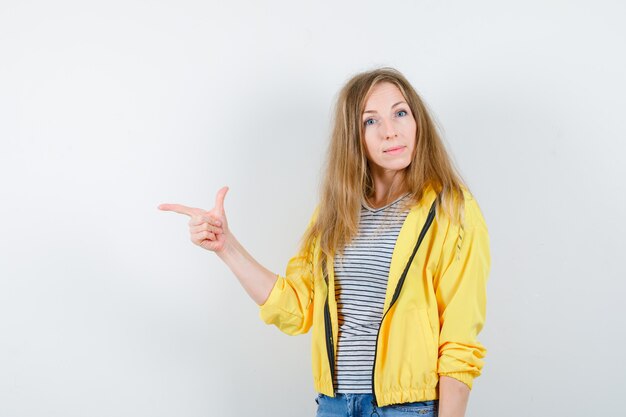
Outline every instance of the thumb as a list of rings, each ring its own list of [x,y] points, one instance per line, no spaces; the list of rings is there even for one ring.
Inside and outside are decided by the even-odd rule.
[[[218,191],[215,202],[215,208],[220,215],[224,215],[224,200],[225,196],[229,189],[226,185]]]

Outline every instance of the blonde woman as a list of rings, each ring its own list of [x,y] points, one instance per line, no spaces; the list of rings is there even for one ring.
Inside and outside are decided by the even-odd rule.
[[[229,229],[223,203],[228,187],[218,190],[215,207],[209,211],[173,204],[162,204],[158,208],[188,215],[192,243],[215,253],[227,264],[260,308],[260,318],[292,336],[312,331],[313,382],[317,392],[318,416],[396,416],[409,415],[463,417],[473,380],[480,375],[486,350],[476,339],[486,319],[486,284],[490,268],[489,234],[479,206],[455,170],[424,102],[401,73],[391,68],[382,68],[354,75],[342,89],[337,100],[320,199],[307,228],[297,255],[290,259],[284,275],[278,275],[264,268],[245,250]]]

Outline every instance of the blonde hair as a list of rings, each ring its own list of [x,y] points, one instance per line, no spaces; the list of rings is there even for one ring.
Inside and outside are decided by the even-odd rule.
[[[464,203],[462,187],[467,188],[454,167],[425,104],[412,86],[400,72],[392,68],[385,67],[357,74],[350,79],[340,91],[334,109],[333,127],[327,153],[317,215],[301,239],[301,249],[311,248],[317,238],[323,254],[318,261],[332,261],[334,254],[343,252],[344,246],[350,243],[358,231],[362,201],[375,190],[365,150],[362,117],[365,104],[373,87],[382,82],[392,83],[398,88],[406,100],[416,122],[416,144],[412,161],[405,170],[403,186],[407,188],[409,193],[406,205],[413,205],[420,201],[426,188],[430,186],[438,193],[437,216],[443,210],[453,222],[462,222]]]

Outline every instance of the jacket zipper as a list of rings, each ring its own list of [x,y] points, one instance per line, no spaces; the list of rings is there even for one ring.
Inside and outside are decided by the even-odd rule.
[[[333,388],[333,397],[335,390],[334,384],[335,376],[335,366],[334,347],[331,316],[330,318],[329,299],[330,291],[327,271],[326,270],[325,260],[323,266],[324,277],[327,288],[327,293],[324,308],[324,321],[325,325],[326,345],[328,357],[331,376],[331,381]]]
[[[387,314],[393,306],[398,298],[406,278],[407,273],[416,253],[433,221],[435,216],[437,197],[432,204],[426,220],[423,226],[415,246],[411,255],[399,280],[388,308],[383,315],[377,333],[375,345],[375,352],[372,370],[372,394],[373,398],[372,403],[375,408],[379,406],[376,397],[374,381],[378,342],[380,331],[383,322]]]

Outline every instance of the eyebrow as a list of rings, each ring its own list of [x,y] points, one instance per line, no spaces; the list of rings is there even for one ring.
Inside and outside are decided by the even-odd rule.
[[[406,102],[405,101],[401,101],[396,103],[390,108],[393,108],[399,105],[400,104],[406,104]],[[377,113],[376,111],[372,110],[367,110],[363,112],[364,114],[367,113]]]

